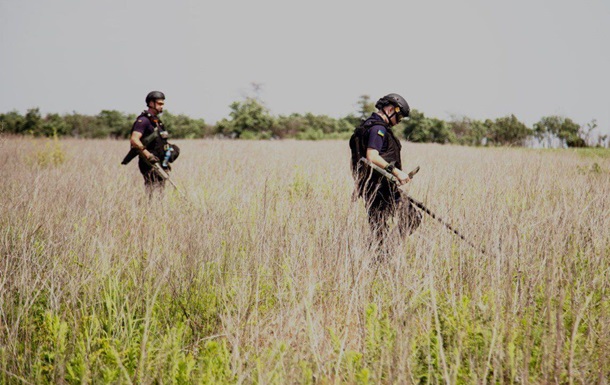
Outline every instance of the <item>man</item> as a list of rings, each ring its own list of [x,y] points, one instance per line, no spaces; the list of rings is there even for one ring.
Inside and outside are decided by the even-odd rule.
[[[352,169],[356,184],[356,194],[364,198],[371,228],[378,241],[382,245],[388,234],[388,221],[392,216],[398,215],[398,228],[401,236],[408,236],[418,227],[421,221],[421,214],[401,193],[396,184],[380,174],[364,163],[359,160],[363,157],[396,177],[399,185],[407,184],[410,180],[409,175],[402,170],[400,141],[395,135],[391,128],[410,115],[410,107],[403,97],[392,92],[378,100],[375,106],[377,110],[356,129],[350,140],[350,147],[352,151]]]
[[[139,115],[133,125],[130,138],[131,150],[121,164],[126,164],[137,155],[139,155],[139,169],[144,178],[146,188],[150,193],[157,188],[163,188],[165,183],[165,179],[161,173],[155,167],[155,163],[160,163],[163,170],[167,173],[171,170],[170,164],[179,156],[179,150],[178,146],[169,143],[167,139],[169,135],[159,117],[163,111],[165,103],[165,95],[159,91],[151,91],[146,97],[145,101],[148,108]]]

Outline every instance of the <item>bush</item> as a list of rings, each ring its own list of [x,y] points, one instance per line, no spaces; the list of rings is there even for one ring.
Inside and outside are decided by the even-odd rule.
[[[64,163],[67,158],[56,133],[53,134],[53,139],[46,143],[45,148],[38,151],[34,153],[33,158],[29,158],[29,162],[37,165],[44,168],[49,167],[55,167],[60,165]]]

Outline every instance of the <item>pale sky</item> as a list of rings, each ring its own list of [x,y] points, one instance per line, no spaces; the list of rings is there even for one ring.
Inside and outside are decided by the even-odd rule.
[[[135,114],[144,109],[145,94],[152,90],[165,91],[167,110],[214,122],[228,115],[231,102],[240,100],[251,91],[251,82],[262,84],[261,96],[273,115],[310,112],[339,118],[355,111],[359,95],[368,94],[375,100],[390,91],[402,94],[412,106],[429,116],[447,120],[454,114],[483,120],[513,114],[530,126],[544,116],[562,115],[584,125],[596,118],[601,132],[610,134],[610,0],[518,0],[514,1],[452,0],[407,1],[313,0],[157,1],[0,0],[0,112],[38,107],[43,112],[96,114],[107,108]]]

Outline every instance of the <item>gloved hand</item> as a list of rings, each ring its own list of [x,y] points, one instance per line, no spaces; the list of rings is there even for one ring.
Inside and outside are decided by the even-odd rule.
[[[155,164],[153,163],[158,163],[160,161],[158,157],[151,153],[149,157],[147,158],[149,162]]]
[[[409,182],[411,179],[408,174],[398,169],[395,175],[396,175],[398,179],[399,185],[403,185]]]

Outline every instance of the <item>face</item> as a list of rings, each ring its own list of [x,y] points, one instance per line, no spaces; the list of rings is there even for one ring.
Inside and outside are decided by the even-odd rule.
[[[390,120],[390,124],[395,125],[399,123],[403,118],[399,107],[395,107],[395,106],[390,105],[385,107],[385,111],[387,115],[387,116],[391,116]]]
[[[393,118],[394,118],[396,122],[395,124],[401,123],[400,122],[403,118],[403,116],[399,107],[395,107],[395,114]]]
[[[149,104],[151,108],[155,109],[159,114],[163,112],[164,104],[165,104],[164,100],[160,99],[153,101]]]

